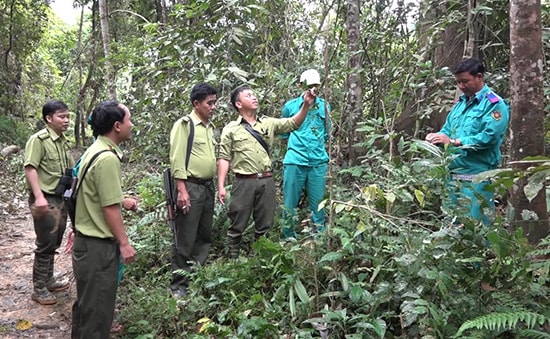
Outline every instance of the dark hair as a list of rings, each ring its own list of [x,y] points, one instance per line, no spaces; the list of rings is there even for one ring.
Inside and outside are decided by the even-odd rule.
[[[68,110],[68,106],[63,102],[58,100],[51,100],[44,104],[44,105],[42,109],[42,116],[43,120],[47,122],[46,120],[46,116],[55,114],[56,112],[60,111],[62,112]]]
[[[230,97],[231,103],[235,109],[239,110],[238,109],[236,105],[236,101],[238,100],[240,93],[246,90],[251,90],[250,86],[246,85],[242,85],[234,90],[231,94]]]
[[[475,58],[464,59],[454,70],[453,73],[455,75],[466,72],[470,73],[472,75],[482,74],[486,71],[481,61]]]
[[[199,83],[194,86],[193,87],[190,94],[190,99],[192,104],[193,104],[195,100],[200,101],[204,100],[207,96],[212,95],[217,95],[217,90],[212,86],[206,83]]]
[[[116,121],[122,122],[126,114],[125,110],[121,107],[119,102],[115,100],[107,100],[109,101],[104,101],[94,108],[91,116],[90,123],[93,133],[94,137],[97,137],[99,135],[104,135],[111,131]]]

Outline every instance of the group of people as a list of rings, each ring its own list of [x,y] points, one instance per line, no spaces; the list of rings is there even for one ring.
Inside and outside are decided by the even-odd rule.
[[[130,139],[132,127],[130,110],[118,101],[103,101],[93,110],[90,122],[96,140],[81,157],[78,178],[79,191],[73,228],[68,245],[72,250],[72,264],[76,283],[77,297],[72,310],[72,338],[108,338],[113,320],[120,262],[129,263],[135,260],[136,252],[130,243],[123,222],[121,207],[131,210],[137,210],[137,200],[123,197],[120,160],[123,154],[118,145]],[[64,204],[63,195],[71,182],[70,175],[75,164],[66,138],[63,133],[69,126],[69,111],[67,105],[57,100],[51,100],[43,106],[42,115],[47,127],[31,136],[26,144],[24,166],[30,192],[29,200],[36,236],[36,245],[33,269],[33,292],[30,298],[42,305],[50,305],[58,302],[53,292],[69,288],[69,282],[57,280],[54,274],[54,257],[56,250],[60,247],[67,222],[67,211]]]
[[[225,180],[230,167],[235,176],[229,206],[228,255],[233,258],[239,255],[241,239],[251,214],[254,218],[256,238],[264,235],[272,226],[276,209],[275,185],[273,181],[269,145],[265,138],[287,133],[288,151],[285,160],[285,196],[292,194],[297,196],[285,198],[285,218],[293,219],[301,192],[296,186],[306,186],[315,223],[320,231],[324,225],[324,215],[316,209],[323,196],[325,176],[328,159],[325,149],[329,109],[316,94],[321,83],[318,71],[308,70],[300,76],[299,85],[303,90],[301,96],[285,105],[282,118],[257,117],[258,102],[250,86],[241,86],[231,93],[231,103],[239,113],[239,118],[223,128],[218,152],[211,119],[216,109],[217,90],[209,84],[200,83],[193,86],[190,97],[193,108],[189,114],[176,121],[170,133],[170,164],[177,191],[177,213],[174,230],[173,277],[170,287],[174,297],[185,295],[188,279],[177,272],[191,270],[194,264],[204,264],[210,250],[215,198],[214,176],[218,174],[218,200],[224,205],[226,201]],[[121,209],[136,210],[138,201],[123,196],[120,160],[123,154],[118,145],[130,139],[132,127],[130,110],[124,105],[113,100],[100,103],[91,114],[89,121],[95,140],[78,161],[77,201],[74,224],[67,246],[71,251],[77,294],[72,313],[72,338],[108,338],[113,319],[120,264],[134,261],[137,253],[130,243],[124,225]],[[29,191],[29,200],[36,236],[32,299],[43,306],[57,303],[54,292],[69,288],[69,281],[56,279],[54,272],[54,256],[62,241],[67,222],[67,211],[62,198],[75,163],[65,133],[69,125],[69,109],[62,101],[52,100],[43,105],[42,115],[47,127],[30,137],[26,144],[24,165]],[[296,236],[293,225],[289,222],[289,235]],[[314,147],[320,148],[311,153]]]
[[[223,205],[228,200],[225,184],[230,169],[234,176],[228,208],[227,254],[229,258],[239,257],[243,233],[253,215],[255,238],[263,237],[273,225],[276,208],[276,192],[273,178],[270,145],[275,135],[287,139],[287,149],[283,162],[283,198],[282,233],[284,238],[296,238],[297,206],[305,188],[313,230],[323,231],[325,224],[324,210],[318,206],[323,198],[329,157],[324,146],[331,130],[330,105],[317,95],[321,83],[318,71],[310,69],[302,73],[298,81],[301,94],[284,105],[281,118],[257,116],[259,103],[252,89],[245,85],[234,90],[230,97],[232,105],[240,115],[224,127],[218,144],[214,137],[214,127],[211,121],[216,108],[217,90],[209,84],[201,83],[194,85],[189,96],[193,109],[174,123],[170,135],[170,165],[177,192],[177,211],[174,230],[171,291],[174,298],[185,295],[189,282],[186,274],[180,274],[205,263],[210,250],[216,193],[214,178],[217,173],[217,199]],[[128,240],[120,208],[137,210],[137,200],[123,197],[120,161],[122,154],[119,145],[130,138],[132,127],[130,109],[116,101],[104,101],[93,110],[90,123],[96,139],[81,158],[78,176],[80,188],[74,226],[74,238],[70,237],[73,269],[76,280],[77,298],[73,307],[72,338],[107,338],[113,321],[119,264],[136,260],[136,252]],[[487,190],[487,182],[474,184],[471,179],[477,174],[497,167],[501,159],[500,147],[506,132],[509,118],[508,104],[484,84],[484,66],[476,59],[466,59],[453,71],[458,85],[463,94],[456,102],[440,132],[426,135],[426,142],[453,147],[458,155],[450,165],[449,196],[444,205],[462,204],[457,200],[466,197],[469,211],[467,216],[488,223],[484,208],[494,208],[492,193]],[[47,127],[30,137],[26,145],[24,167],[30,193],[29,200],[36,236],[36,246],[33,270],[33,300],[44,305],[57,303],[53,292],[69,288],[69,281],[57,281],[53,273],[54,255],[61,243],[67,221],[67,215],[62,196],[62,178],[75,164],[64,132],[69,127],[69,111],[65,103],[55,100],[44,104],[42,115]]]
[[[298,81],[302,94],[285,104],[281,119],[257,115],[259,103],[252,89],[248,86],[237,87],[230,95],[231,104],[239,113],[238,119],[230,122],[223,128],[218,146],[213,136],[214,127],[211,122],[216,107],[217,93],[215,88],[205,83],[196,84],[191,90],[190,99],[193,108],[190,113],[176,121],[170,133],[170,154],[171,170],[177,190],[177,213],[175,225],[172,267],[174,272],[170,288],[175,297],[185,295],[189,281],[183,271],[191,271],[196,264],[203,265],[208,255],[211,243],[215,196],[214,178],[217,172],[217,199],[223,205],[227,199],[225,183],[230,169],[236,179],[232,183],[228,214],[231,223],[227,232],[227,257],[237,258],[241,250],[242,237],[252,214],[254,222],[254,233],[256,239],[266,234],[273,224],[276,211],[276,190],[273,178],[270,145],[276,135],[289,139],[284,162],[283,180],[284,184],[283,234],[286,238],[297,237],[295,230],[298,203],[305,187],[315,229],[320,230],[324,229],[324,211],[317,209],[324,195],[328,156],[325,146],[330,127],[330,106],[316,94],[321,84],[319,72],[310,69],[302,73]]]

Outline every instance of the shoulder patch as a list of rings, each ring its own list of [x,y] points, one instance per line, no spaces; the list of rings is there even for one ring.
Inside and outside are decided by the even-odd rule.
[[[502,116],[501,112],[497,110],[495,110],[491,112],[491,115],[493,119],[497,121],[501,120]]]
[[[189,122],[190,120],[190,119],[189,115],[187,115],[181,118],[182,120],[182,122]]]
[[[47,130],[44,130],[40,131],[37,135],[37,136],[40,140],[44,140],[48,138],[49,138],[49,134]]]
[[[492,103],[496,103],[500,101],[500,99],[496,94],[492,92],[488,92],[486,95],[490,102]]]

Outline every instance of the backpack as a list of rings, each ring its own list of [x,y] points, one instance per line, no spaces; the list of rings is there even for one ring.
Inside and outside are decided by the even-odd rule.
[[[79,185],[78,174],[82,158],[82,156],[77,162],[73,170],[73,174],[72,181],[70,188],[66,190],[63,196],[64,203],[69,217],[71,221],[73,230],[75,230],[76,224],[76,208],[78,193],[81,185]],[[86,175],[89,168],[100,154],[106,152],[110,152],[110,150],[102,150],[93,155],[90,161],[84,169],[82,176],[81,181],[83,181]]]

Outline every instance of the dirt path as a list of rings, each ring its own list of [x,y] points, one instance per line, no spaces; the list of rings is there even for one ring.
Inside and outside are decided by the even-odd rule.
[[[67,290],[55,293],[59,303],[49,306],[43,306],[31,300],[32,286],[32,271],[34,243],[35,237],[32,223],[26,202],[22,201],[15,204],[15,210],[7,214],[4,208],[0,208],[4,215],[0,217],[0,338],[54,338],[59,339],[70,338],[71,308],[75,298],[75,286],[72,274],[72,267],[70,254],[61,253],[55,257],[55,274],[70,279],[71,287]],[[30,327],[24,330],[17,327]],[[63,243],[59,251],[64,249]]]

